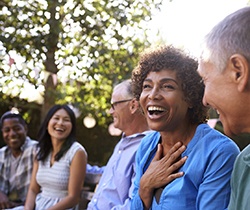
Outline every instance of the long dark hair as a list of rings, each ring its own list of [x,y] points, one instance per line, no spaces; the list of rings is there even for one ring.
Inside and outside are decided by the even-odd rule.
[[[72,128],[71,132],[64,142],[60,150],[55,156],[55,161],[59,161],[60,159],[76,140],[76,120],[75,115],[71,108],[67,105],[54,105],[48,112],[38,132],[38,146],[39,148],[37,156],[37,160],[42,161],[44,161],[51,151],[52,150],[52,146],[51,137],[47,129],[49,121],[58,110],[63,109],[67,112],[70,118],[72,124]]]

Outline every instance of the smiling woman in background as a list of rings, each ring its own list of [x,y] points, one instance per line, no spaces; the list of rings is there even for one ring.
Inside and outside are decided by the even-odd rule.
[[[143,139],[137,152],[136,161],[136,176],[131,209],[157,209],[180,210],[199,210],[214,209],[218,210],[226,208],[228,204],[230,195],[230,178],[234,162],[239,150],[234,142],[219,132],[211,128],[206,124],[207,110],[202,104],[202,99],[204,90],[204,86],[197,72],[197,68],[198,64],[196,60],[190,57],[180,50],[170,46],[164,46],[157,49],[147,51],[141,56],[138,67],[132,72],[132,82],[135,96],[139,99],[150,129],[155,130],[154,132]]]
[[[77,144],[75,136],[76,130],[76,125],[74,112],[66,105],[54,105],[49,111],[42,124],[38,134],[39,148],[34,165],[32,177],[25,205],[24,209],[30,210],[37,209],[35,210],[69,209],[74,209],[78,204],[80,197],[80,192],[83,185],[85,175],[87,159],[87,155],[84,148],[78,143]]]

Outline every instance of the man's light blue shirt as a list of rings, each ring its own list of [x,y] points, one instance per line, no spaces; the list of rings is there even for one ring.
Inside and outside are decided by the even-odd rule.
[[[98,185],[98,187],[93,197],[88,205],[88,210],[126,210],[130,210],[130,204],[133,188],[133,184],[135,176],[135,155],[142,138],[152,131],[144,131],[146,132],[125,136],[123,135],[121,139],[116,146],[113,153],[108,162]]]

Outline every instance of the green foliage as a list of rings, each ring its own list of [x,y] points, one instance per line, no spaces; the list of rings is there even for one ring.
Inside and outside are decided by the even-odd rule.
[[[48,98],[54,98],[49,103],[61,103],[65,102],[70,103],[79,108],[85,113],[91,112],[94,116],[104,118],[99,121],[105,124],[105,119],[108,108],[107,103],[109,102],[113,84],[130,77],[131,71],[135,66],[137,62],[139,53],[150,44],[146,40],[146,29],[141,27],[141,22],[150,20],[151,11],[159,7],[160,3],[148,0],[143,1],[135,0],[122,1],[118,0],[73,0],[68,1],[64,0],[46,0],[41,1],[33,0],[6,0],[1,4],[0,25],[1,30],[0,39],[4,53],[11,54],[14,50],[17,55],[23,59],[22,61],[16,60],[14,65],[9,66],[6,61],[6,57],[1,57],[3,65],[0,66],[0,70],[6,79],[4,84],[13,83],[14,76],[18,82],[19,91],[15,90],[17,96],[24,88],[24,83],[30,83],[35,90],[39,90],[41,95],[47,94],[44,103],[48,103]],[[46,79],[48,73],[56,74],[57,80],[56,84],[49,85]],[[2,86],[0,91],[4,91]]]
[[[91,130],[80,128],[79,139],[86,147],[90,153],[89,157],[96,161],[109,156],[115,142],[106,142],[111,138],[106,130],[112,120],[108,113],[110,108],[109,104],[113,86],[122,80],[129,78],[132,70],[137,64],[139,54],[144,48],[149,46],[147,39],[147,30],[144,23],[151,19],[151,13],[160,8],[161,0],[2,0],[0,4],[0,92],[3,96],[0,100],[8,98],[19,97],[27,102],[36,101],[43,106],[39,106],[41,115],[40,119],[36,119],[37,126],[49,107],[55,103],[68,103],[79,109],[81,114],[78,126],[82,126],[82,118],[90,113],[97,121],[96,127]],[[100,152],[95,149],[98,145],[102,146],[103,157],[100,157]],[[19,107],[19,103],[11,104]],[[100,144],[100,138],[104,141]]]

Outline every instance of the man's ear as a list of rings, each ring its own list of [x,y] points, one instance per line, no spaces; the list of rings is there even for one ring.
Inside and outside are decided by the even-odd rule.
[[[235,54],[230,57],[230,65],[233,71],[232,70],[233,78],[234,82],[236,82],[238,87],[238,91],[241,92],[242,92],[247,88],[249,88],[249,71],[250,71],[249,67],[250,67],[248,62],[246,58],[243,56],[239,54]]]
[[[130,102],[130,110],[133,115],[139,108],[139,101],[134,98],[134,100],[133,98]]]

